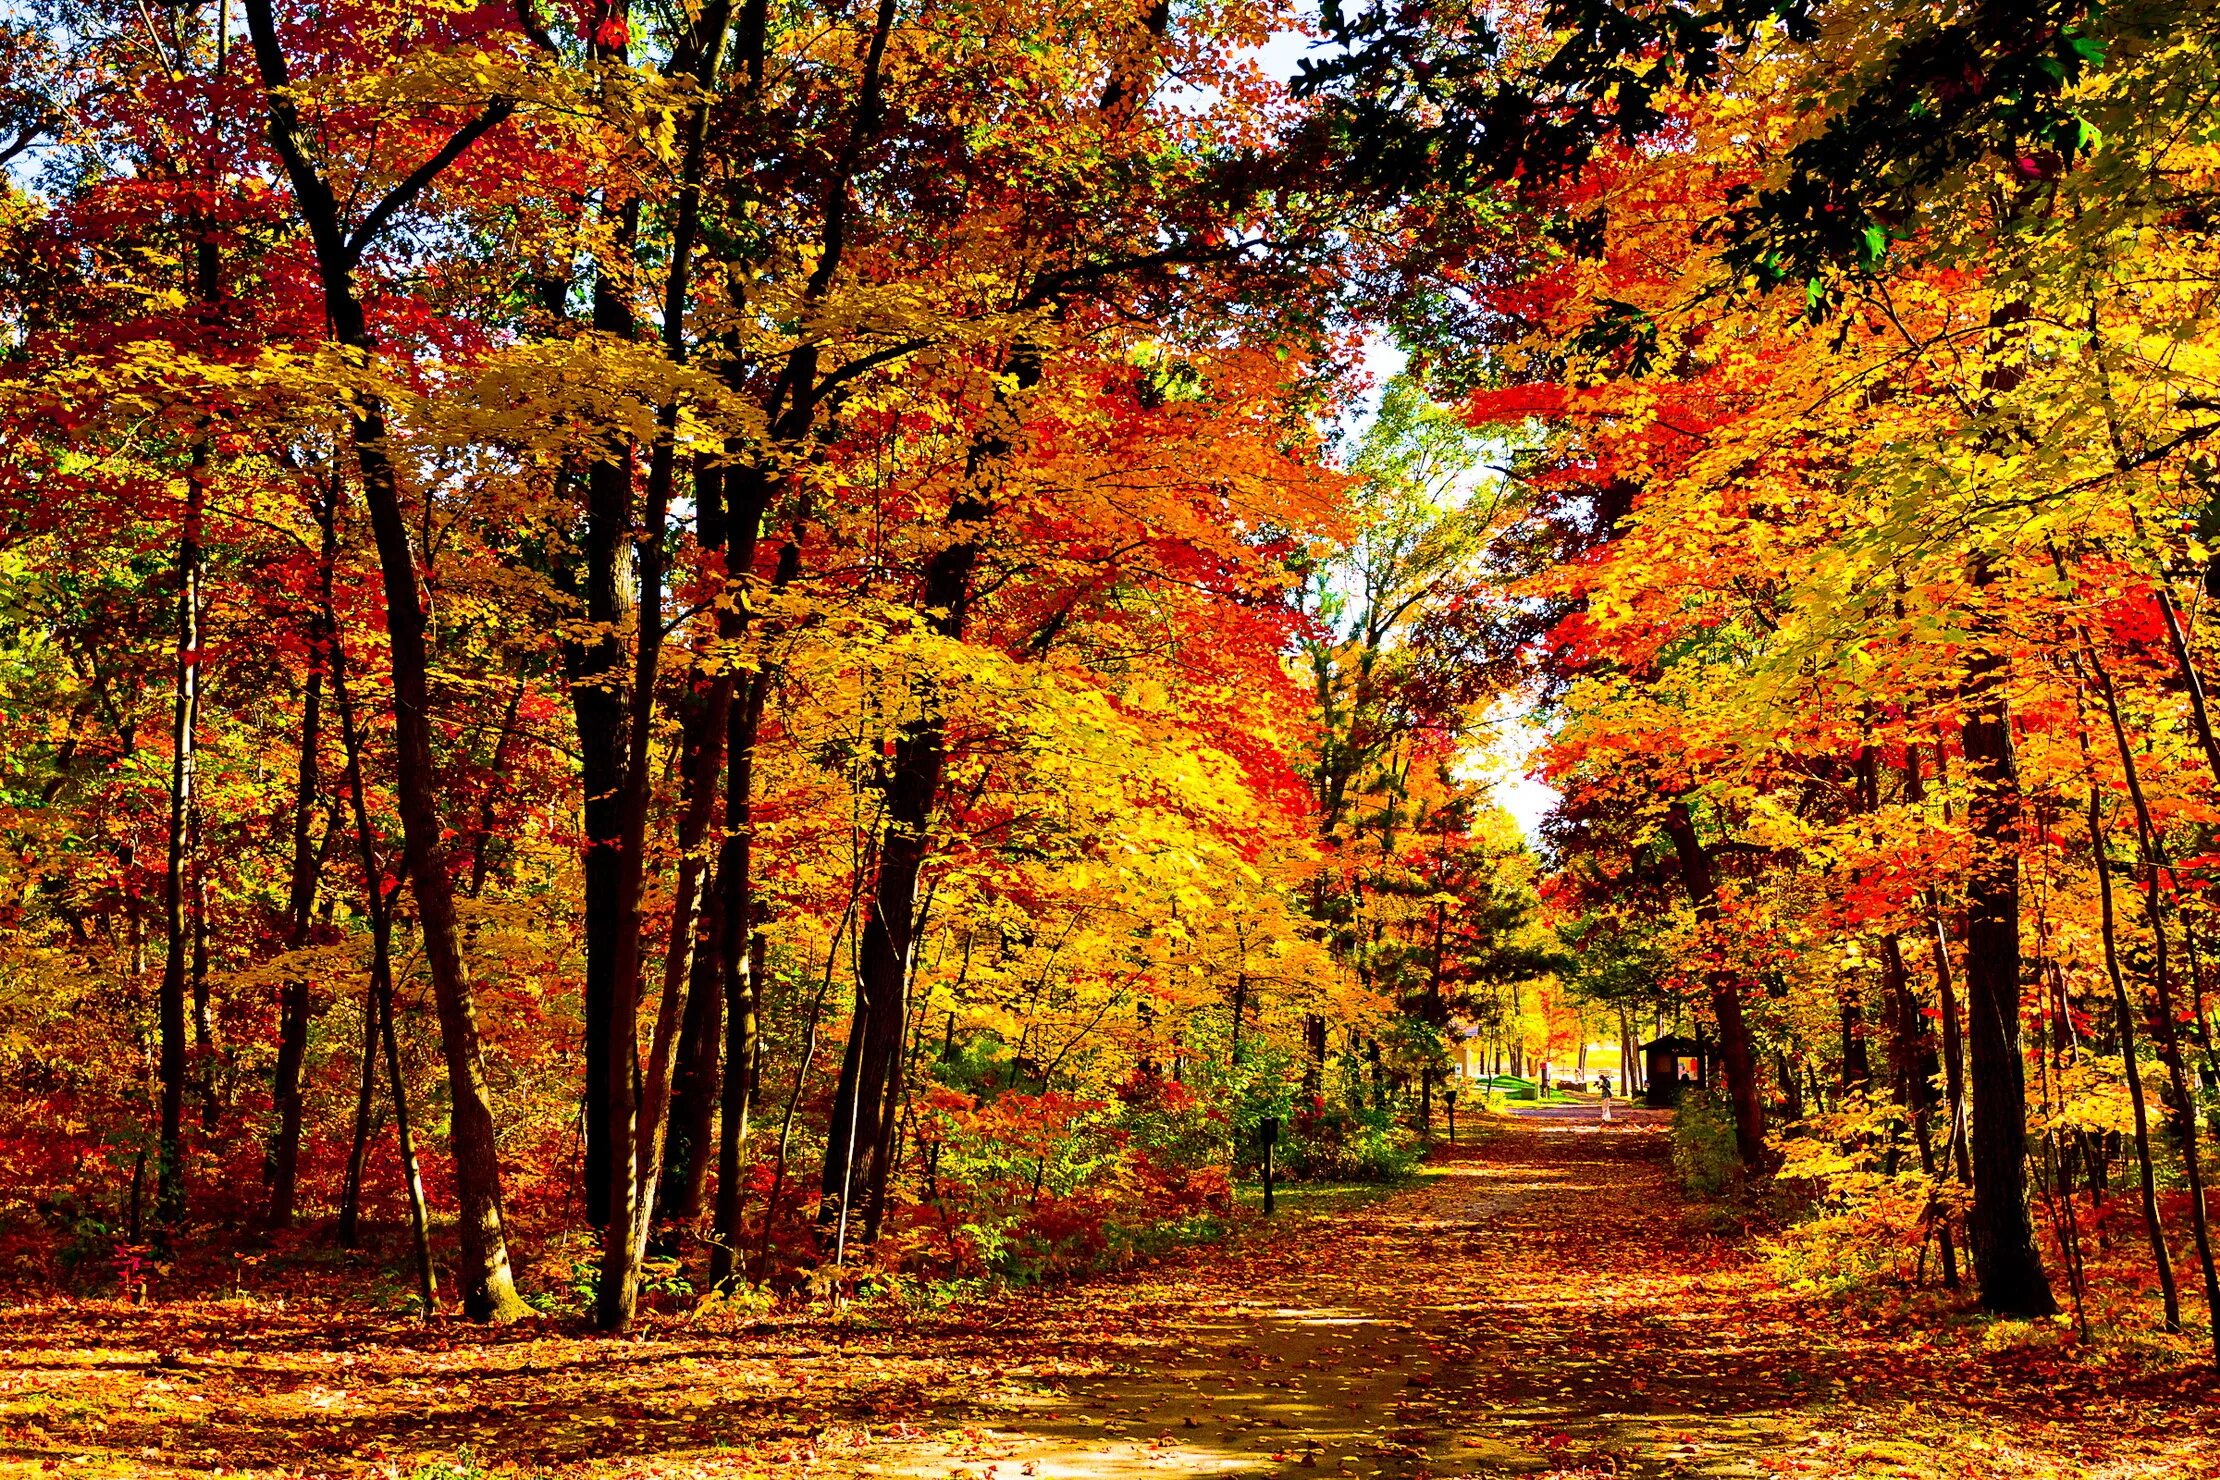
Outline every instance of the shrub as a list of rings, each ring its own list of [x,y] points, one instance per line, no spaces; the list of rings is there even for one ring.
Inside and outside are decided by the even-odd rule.
[[[1837,1294],[1880,1282],[1909,1283],[1914,1279],[1931,1212],[1949,1201],[1948,1192],[1919,1171],[1905,1112],[1884,1096],[1853,1094],[1836,1111],[1809,1116],[1795,1126],[1785,1143],[1775,1191],[1803,1198],[1800,1220],[1765,1242],[1766,1255],[1780,1279],[1794,1287]]]
[[[1743,1174],[1732,1118],[1723,1103],[1710,1096],[1691,1092],[1684,1094],[1674,1114],[1671,1133],[1673,1164],[1683,1187],[1691,1195],[1704,1198],[1731,1196],[1741,1188]]]
[[[1116,1265],[1217,1222],[1232,1210],[1226,1118],[1179,1084],[1148,1076],[1130,1082],[1115,1101],[1009,1091],[985,1099],[944,1085],[924,1097],[918,1122],[931,1172],[925,1200],[897,1211],[894,1255],[911,1269],[945,1280],[989,1276],[1022,1284]]]
[[[1392,1110],[1384,1106],[1336,1106],[1314,1096],[1309,1103],[1299,1106],[1278,1149],[1279,1164],[1289,1177],[1297,1180],[1390,1181],[1409,1175],[1423,1156],[1414,1134],[1398,1123]]]

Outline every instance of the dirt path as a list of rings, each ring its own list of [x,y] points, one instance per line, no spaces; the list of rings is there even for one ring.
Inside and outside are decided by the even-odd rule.
[[[365,1320],[311,1307],[235,1301],[144,1308],[81,1302],[0,1316],[0,1475],[395,1476],[907,1477],[1060,1480],[1351,1473],[1397,1480],[1497,1475],[2133,1477],[2220,1475],[2220,1406],[2212,1380],[2171,1349],[2075,1348],[2058,1327],[2001,1326],[1927,1310],[1919,1321],[1789,1294],[1768,1278],[1739,1241],[1688,1231],[1652,1123],[1598,1126],[1585,1110],[1522,1120],[1441,1158],[1418,1186],[1341,1212],[1289,1208],[1273,1227],[1140,1274],[883,1326],[791,1318],[733,1331],[674,1321],[618,1343],[543,1324],[496,1332]]]
[[[1056,1302],[1026,1334],[1064,1363],[1091,1364],[1095,1378],[983,1397],[966,1435],[874,1450],[858,1470],[883,1475],[1108,1480],[1131,1476],[1297,1474],[1309,1469],[1411,1477],[1509,1474],[2123,1476],[2220,1474],[2220,1413],[2209,1378],[2179,1371],[2122,1385],[2102,1360],[2063,1369],[2051,1359],[2057,1328],[1997,1328],[1967,1319],[1955,1341],[1788,1294],[1754,1267],[1738,1242],[1686,1231],[1665,1162],[1662,1117],[1626,1113],[1609,1127],[1581,1107],[1535,1113],[1438,1162],[1422,1186],[1360,1211],[1316,1220],[1268,1244],[1212,1252],[1191,1265]]]

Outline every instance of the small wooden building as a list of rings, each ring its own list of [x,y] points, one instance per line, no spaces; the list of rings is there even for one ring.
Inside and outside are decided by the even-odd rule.
[[[1664,1036],[1642,1045],[1646,1084],[1644,1100],[1650,1107],[1667,1108],[1676,1105],[1685,1087],[1703,1087],[1707,1080],[1708,1046],[1703,1040],[1675,1034]]]

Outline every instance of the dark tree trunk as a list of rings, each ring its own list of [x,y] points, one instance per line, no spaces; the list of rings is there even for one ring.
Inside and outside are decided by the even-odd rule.
[[[726,838],[719,857],[717,942],[725,1031],[711,1273],[713,1284],[727,1285],[740,1274],[745,1147],[760,1055],[763,947],[753,889],[753,763],[774,677],[768,667],[758,667],[730,706],[726,787]],[[751,573],[773,485],[766,478],[751,475],[728,511],[728,569]],[[799,574],[801,551],[796,537],[781,545],[772,581],[773,592],[784,591]],[[728,621],[734,639],[746,632],[747,616],[736,610]]]
[[[907,993],[920,870],[928,851],[930,824],[946,759],[944,728],[933,695],[920,690],[921,714],[897,738],[888,767],[876,879],[862,929],[851,1033],[834,1104],[821,1191],[820,1222],[837,1246],[845,1243],[861,1163],[864,1189],[883,1188],[890,1148],[881,1133],[889,1102],[901,1095],[902,1049],[907,1036]],[[971,537],[957,537],[928,560],[919,601],[940,636],[961,639],[966,627],[977,545]],[[987,434],[972,452],[970,474],[975,487],[1008,451],[1000,431]],[[956,529],[972,529],[991,516],[992,507],[977,494],[965,494],[951,508],[949,524]],[[875,1227],[881,1214],[876,1193],[863,1209],[863,1226]],[[1040,366],[1029,358],[1021,363],[1021,385],[1037,382]]]
[[[1745,1167],[1755,1175],[1767,1168],[1764,1113],[1754,1050],[1742,1008],[1741,984],[1732,972],[1717,968],[1710,973],[1710,996],[1735,1124],[1738,1153]],[[1685,886],[1699,922],[1710,930],[1719,928],[1721,915],[1710,854],[1698,838],[1688,807],[1678,798],[1668,805],[1664,825],[1679,858]]]
[[[623,627],[627,613],[620,586],[622,560],[630,530],[632,462],[629,456],[599,458],[587,468],[582,601],[590,633],[565,651],[580,751],[583,832],[584,1050],[584,1181],[588,1223],[606,1229],[613,1216],[611,1190],[618,1147],[630,1145],[629,1115],[621,1136],[612,1122],[617,1098],[630,1101],[632,1068],[629,1038],[620,1047],[615,1026],[626,911],[622,902],[624,789],[626,745]],[[629,339],[633,317],[605,273],[595,282],[595,330]]]
[[[683,995],[691,975],[685,955],[701,873],[692,857],[714,810],[715,749],[704,746],[697,758],[704,769],[683,811],[681,844],[688,861],[666,954],[665,974],[644,1081],[638,1058],[638,1015],[644,947],[640,913],[651,784],[652,727],[663,634],[663,549],[676,478],[676,432],[680,409],[675,401],[660,406],[650,455],[643,515],[635,552],[639,576],[620,825],[615,965],[609,1002],[607,1080],[608,1204],[596,1322],[605,1330],[624,1331],[632,1320],[663,1160],[673,1049],[684,1013]],[[684,364],[688,357],[687,323],[709,108],[704,103],[689,110],[678,200],[663,285],[662,346],[671,364]],[[712,0],[674,50],[670,67],[707,91],[715,86],[731,12],[727,0]],[[596,284],[596,327],[627,338],[635,331],[630,309],[604,273]],[[635,201],[625,209],[624,246],[628,257],[640,209]],[[627,6],[619,0],[606,13],[622,18]],[[730,681],[715,682],[720,708]],[[593,499],[597,511],[608,503],[605,495]],[[630,470],[623,480],[629,505]]]
[[[288,900],[288,951],[302,950],[309,941],[315,908],[319,855],[310,831],[321,781],[318,761],[324,676],[330,640],[328,628],[336,555],[336,473],[318,509],[321,537],[318,568],[318,602],[309,619],[309,663],[304,688],[292,828],[292,858]],[[268,1158],[268,1224],[272,1229],[288,1227],[294,1215],[302,1121],[302,1076],[311,1013],[310,986],[305,976],[290,977],[281,988],[279,1045],[273,1085],[274,1131]]]
[[[387,450],[386,407],[376,395],[363,394],[345,408],[381,573],[392,678],[397,791],[409,874],[417,898],[424,953],[439,1019],[449,1085],[464,1310],[475,1319],[501,1321],[525,1314],[509,1262],[501,1205],[498,1149],[472,988],[463,955],[443,832],[430,720],[428,628],[398,476]],[[364,360],[376,352],[352,274],[366,238],[407,203],[399,192],[414,194],[513,111],[513,103],[496,101],[454,134],[426,166],[375,207],[350,239],[337,197],[308,153],[270,0],[247,0],[246,11],[272,143],[293,188],[295,205],[312,238],[332,339]]]
[[[1933,1035],[1928,1031],[1916,992],[1912,989],[1898,934],[1891,932],[1883,937],[1885,1006],[1891,1026],[1889,1049],[1891,1075],[1897,1100],[1910,1116],[1914,1142],[1922,1172],[1933,1182],[1938,1172],[1931,1131],[1936,1098],[1934,1081],[1940,1070]],[[1938,1220],[1938,1244],[1945,1287],[1955,1289],[1959,1281],[1955,1241],[1947,1216]]]
[[[2161,1290],[2165,1327],[2170,1333],[2181,1330],[2179,1293],[2158,1207],[2146,1100],[2135,1033],[2135,1013],[2118,957],[2114,897],[2097,794],[2092,786],[2088,806],[2092,855],[2100,886],[2100,921],[2106,970],[2113,989],[2116,1027],[2132,1107],[2141,1209]]]
[[[1966,1037],[1973,1106],[1969,1148],[1974,1194],[1968,1229],[1982,1306],[1999,1314],[2029,1317],[2054,1315],[2057,1306],[2034,1245],[2026,1203],[2026,1132],[2024,1071],[2020,1049],[2020,988],[2018,838],[2020,796],[2012,752],[2002,656],[1983,646],[1968,661],[1963,691],[1966,707],[1960,743],[1967,768],[1968,822],[1975,851],[1966,876]],[[1993,577],[1985,565],[1977,565],[1973,584],[1985,587]]]
[[[327,655],[346,765],[346,782],[372,929],[372,957],[365,1001],[364,1059],[355,1140],[348,1173],[348,1193],[342,1212],[342,1241],[352,1247],[368,1136],[369,1106],[378,1058],[382,1050],[394,1113],[398,1153],[410,1215],[412,1241],[424,1318],[437,1314],[436,1279],[429,1234],[429,1214],[413,1135],[406,1084],[399,1055],[391,965],[393,912],[400,879],[392,880],[390,889],[380,866],[376,833],[369,816],[362,763],[362,741],[347,680],[344,650],[327,600],[325,615],[330,638]]]
[[[362,1035],[350,1148],[339,1201],[335,1234],[339,1246],[352,1249],[358,1245],[361,1198],[369,1146],[374,1130],[375,1095],[379,1057],[379,1001],[374,978],[366,983],[362,1008]],[[374,954],[389,957],[389,937],[389,930],[373,914]]]
[[[164,890],[166,945],[158,1011],[160,1111],[156,1188],[156,1221],[168,1230],[183,1222],[186,1193],[183,1135],[184,1102],[189,1060],[187,1012],[189,958],[192,948],[190,925],[191,828],[196,796],[198,711],[201,681],[201,527],[205,502],[206,446],[196,448],[177,549],[176,660],[172,730],[173,752],[168,802],[168,835]]]
[[[713,886],[705,891],[695,931],[696,943],[688,964],[689,983],[674,1064],[669,1129],[665,1144],[660,1216],[666,1222],[685,1225],[695,1223],[704,1211],[709,1172],[715,1161],[715,1129],[719,1102],[721,1048],[724,1016],[719,941],[722,925],[721,897]]]
[[[2187,1077],[2179,1030],[2180,1015],[2174,997],[2161,881],[2169,866],[2165,845],[2140,783],[2140,769],[2127,737],[2115,689],[2098,653],[2084,634],[2083,649],[2103,701],[2136,818],[2138,840],[2146,886],[2145,905],[2152,936],[2156,1011],[2153,1017],[2160,1059],[2168,1074],[2176,1134],[2182,1150],[2194,1241],[2203,1277],[2215,1363],[2220,1365],[2220,1271],[2216,1269],[2205,1199],[2194,1096]]]
[[[1869,1088],[1872,1078],[1872,1068],[1867,1044],[1863,996],[1855,987],[1849,987],[1842,992],[1839,1005],[1841,1032],[1842,1086],[1845,1094]]]

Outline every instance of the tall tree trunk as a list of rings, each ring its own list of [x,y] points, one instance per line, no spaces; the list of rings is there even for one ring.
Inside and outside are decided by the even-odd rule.
[[[424,1318],[437,1314],[436,1278],[429,1234],[429,1213],[413,1136],[406,1082],[399,1054],[391,960],[393,910],[401,880],[393,879],[390,890],[380,867],[376,833],[369,816],[362,760],[362,742],[347,682],[344,651],[326,591],[326,629],[330,639],[327,653],[346,766],[346,782],[364,880],[366,906],[372,924],[372,955],[366,999],[362,1103],[358,1105],[357,1146],[350,1163],[346,1242],[352,1243],[351,1219],[359,1200],[367,1105],[381,1049],[394,1111],[397,1148],[410,1217],[412,1241]]]
[[[759,1060],[762,948],[753,883],[753,795],[754,761],[775,673],[760,662],[737,688],[727,713],[726,832],[717,867],[717,962],[721,975],[724,1052],[710,1278],[717,1287],[729,1286],[741,1270],[744,1153]],[[763,524],[776,485],[757,468],[727,482],[733,493],[726,516],[727,572],[743,583],[752,578]],[[781,543],[770,586],[774,594],[785,591],[799,575],[801,552],[798,531]],[[720,619],[727,643],[738,643],[752,626],[752,601],[738,601]]]
[[[331,475],[317,512],[321,535],[318,564],[318,599],[309,621],[309,659],[304,688],[292,826],[292,859],[289,883],[287,950],[299,951],[307,945],[313,924],[319,857],[310,831],[319,791],[318,755],[324,675],[330,639],[327,623],[332,604],[336,543],[336,473]],[[310,988],[306,976],[290,977],[281,988],[279,1045],[273,1084],[274,1131],[268,1158],[268,1224],[272,1229],[288,1227],[294,1215],[302,1121],[302,1075],[311,1013]]]
[[[179,581],[175,622],[176,660],[172,726],[173,752],[168,803],[168,836],[164,889],[166,945],[159,1003],[159,1051],[160,1117],[156,1188],[156,1220],[167,1229],[183,1222],[186,1192],[183,1137],[184,1100],[188,1075],[187,1006],[190,934],[191,827],[197,779],[197,737],[201,674],[201,537],[206,489],[207,451],[205,441],[195,449],[177,548],[176,565]]]
[[[689,962],[689,982],[674,1066],[669,1128],[666,1139],[659,1217],[667,1223],[689,1225],[698,1221],[706,1208],[710,1174],[716,1159],[716,1128],[721,1079],[724,1009],[717,937],[721,932],[722,911],[717,889],[705,890],[696,931],[697,941]]]
[[[1710,995],[1736,1128],[1737,1150],[1744,1167],[1754,1174],[1762,1174],[1768,1166],[1763,1108],[1754,1049],[1743,1013],[1740,982],[1734,973],[1720,968],[1709,972]],[[1707,930],[1716,931],[1722,922],[1711,858],[1696,833],[1686,802],[1676,799],[1668,804],[1664,825],[1679,857],[1685,886],[1698,919]]]
[[[667,1223],[688,1223],[699,1217],[707,1181],[719,1079],[721,902],[712,870],[699,856],[716,811],[734,682],[728,673],[697,681],[682,718],[680,864],[664,964],[664,1005],[676,1005],[680,1020],[671,1061],[669,1111],[658,1184],[657,1219]],[[713,500],[712,476],[698,479],[697,501]],[[703,545],[712,550],[710,521],[704,519]]]
[[[2170,1081],[2177,1138],[2181,1144],[2191,1211],[2192,1231],[2203,1278],[2215,1364],[2220,1366],[2220,1271],[2216,1271],[2203,1182],[2195,1101],[2186,1073],[2179,1031],[2180,1017],[2174,997],[2161,885],[2168,868],[2166,848],[2140,783],[2140,770],[2126,734],[2115,688],[2093,644],[2083,634],[2083,649],[2106,711],[2137,822],[2138,840],[2146,886],[2145,904],[2152,935],[2158,1050]]]
[[[358,1245],[361,1201],[368,1151],[374,1128],[374,1109],[379,1060],[379,1002],[374,978],[366,983],[362,1008],[362,1035],[350,1148],[339,1201],[335,1234],[339,1246],[352,1249]],[[374,938],[373,953],[389,952],[389,941]],[[388,934],[373,915],[374,929],[381,935]]]
[[[221,1101],[218,1085],[218,1052],[208,959],[207,882],[201,846],[202,816],[197,786],[188,822],[188,872],[191,942],[189,980],[194,1036],[195,1080],[202,1132],[213,1142],[219,1128]]]
[[[880,1135],[888,1101],[901,1095],[902,1045],[906,1042],[909,980],[919,874],[927,853],[930,824],[946,760],[944,728],[931,697],[920,691],[921,715],[908,723],[895,742],[888,769],[877,873],[861,936],[851,1034],[834,1103],[822,1187],[821,1224],[848,1229],[857,1187],[857,1160],[863,1162],[863,1189],[883,1185],[887,1150]],[[929,561],[920,608],[941,614],[931,620],[943,636],[962,637],[977,545],[961,538],[946,546]],[[989,511],[968,499],[967,509],[951,522],[976,523]],[[866,1197],[862,1223],[872,1225],[880,1212],[875,1199]]]
[[[2165,1329],[2172,1333],[2181,1330],[2179,1293],[2158,1207],[2146,1101],[2134,1028],[2135,1014],[2118,957],[2113,890],[2097,793],[2092,785],[2088,803],[2088,820],[2093,862],[2100,886],[2100,922],[2105,965],[2113,990],[2116,1028],[2131,1101],[2142,1213],[2161,1290]]]
[[[868,1238],[880,1225],[892,1163],[895,1108],[901,1096],[908,1021],[908,991],[920,869],[929,851],[929,828],[947,758],[945,729],[935,694],[919,688],[920,713],[896,738],[887,768],[877,870],[861,933],[854,1011],[835,1098],[821,1185],[820,1230],[835,1229],[834,1244],[843,1249],[855,1198],[858,1157],[865,1163],[863,1227]],[[1038,384],[1045,365],[1038,346],[1019,344],[995,392],[993,416],[968,449],[962,488],[950,505],[950,540],[927,560],[917,602],[938,635],[959,640],[966,634],[972,575],[979,554],[976,532],[994,512],[994,489],[1018,428],[1013,397]],[[840,174],[841,188],[827,201],[825,250],[817,278],[837,258],[856,148],[878,128],[881,61],[896,11],[893,0],[881,0],[868,53],[857,113]],[[1139,97],[1141,77],[1168,20],[1168,7],[1156,5],[1143,18],[1143,31],[1115,64],[1098,106],[1115,124],[1128,120]]]
[[[623,632],[628,611],[621,592],[622,566],[631,520],[633,465],[628,448],[624,455],[598,457],[586,471],[583,603],[590,634],[566,650],[580,751],[583,832],[584,1040],[584,1177],[588,1223],[605,1230],[629,1212],[612,1207],[613,1187],[621,1176],[628,1205],[630,1177],[617,1148],[629,1146],[633,1037],[618,1032],[619,1000],[636,1001],[637,981],[627,990],[619,980],[628,913],[624,904],[625,847],[626,705]],[[593,327],[614,337],[630,339],[634,320],[620,288],[605,271],[595,281]],[[633,232],[622,228],[619,247],[628,246]],[[640,613],[641,630],[656,617]],[[619,1101],[628,1108],[617,1126]],[[627,224],[636,219],[636,207],[626,212]]]
[[[633,1318],[663,1156],[672,1050],[684,1012],[683,993],[690,977],[683,960],[700,868],[680,882],[685,901],[674,922],[645,1080],[638,1061],[638,1011],[644,949],[640,912],[650,800],[653,721],[663,635],[663,553],[668,511],[675,490],[678,405],[670,401],[659,408],[635,557],[638,585],[620,824],[615,977],[607,1032],[609,1196],[597,1316],[603,1330],[623,1331]],[[708,121],[706,102],[691,109],[662,305],[663,351],[674,366],[688,360],[686,329]],[[714,87],[730,16],[729,4],[716,0],[700,16],[673,56],[672,71],[687,72],[704,91]],[[715,751],[705,752],[708,773],[685,807],[681,843],[689,865],[714,807]],[[633,330],[629,305],[612,304],[603,324],[607,274],[596,288],[596,325],[629,338]],[[638,207],[627,206],[627,255]],[[622,3],[609,6],[609,15],[624,16]]]
[[[408,869],[417,901],[426,965],[431,978],[449,1084],[464,1310],[475,1319],[515,1319],[528,1309],[516,1294],[503,1223],[497,1142],[472,988],[464,958],[440,815],[438,774],[430,726],[428,629],[411,537],[402,506],[399,476],[389,453],[385,402],[373,392],[361,392],[347,404],[347,417],[380,566],[392,677],[396,780]],[[451,136],[435,155],[371,210],[350,236],[337,198],[304,145],[289,74],[270,0],[246,0],[245,8],[272,142],[294,191],[295,205],[312,238],[332,338],[366,367],[377,354],[352,273],[367,240],[479,138],[508,119],[515,103],[497,99]]]
[[[386,456],[383,406],[365,398],[353,420],[359,459],[384,580],[393,686],[397,791],[410,886],[417,901],[425,959],[432,983],[449,1083],[451,1138],[455,1167],[462,1260],[459,1280],[465,1313],[478,1320],[505,1321],[527,1313],[514,1285],[503,1224],[497,1143],[472,986],[461,950],[461,934],[442,835],[429,715],[429,659],[424,612],[417,594],[413,555],[393,468]]]
[[[2003,657],[1996,649],[1996,622],[1985,613],[1980,619],[1986,640],[1967,660],[1962,691],[1965,707],[1960,743],[1966,766],[1968,824],[1975,852],[1967,872],[1966,1031],[1972,1098],[1970,1149],[1974,1194],[1969,1233],[1981,1304],[1995,1313],[2025,1317],[2048,1316],[2058,1309],[2034,1243],[2026,1202],[2027,1140],[2024,1071],[2020,1049],[2020,985],[2018,848],[2020,793],[2013,759]],[[1992,584],[1993,570],[1977,556],[1971,580],[1977,591]]]

